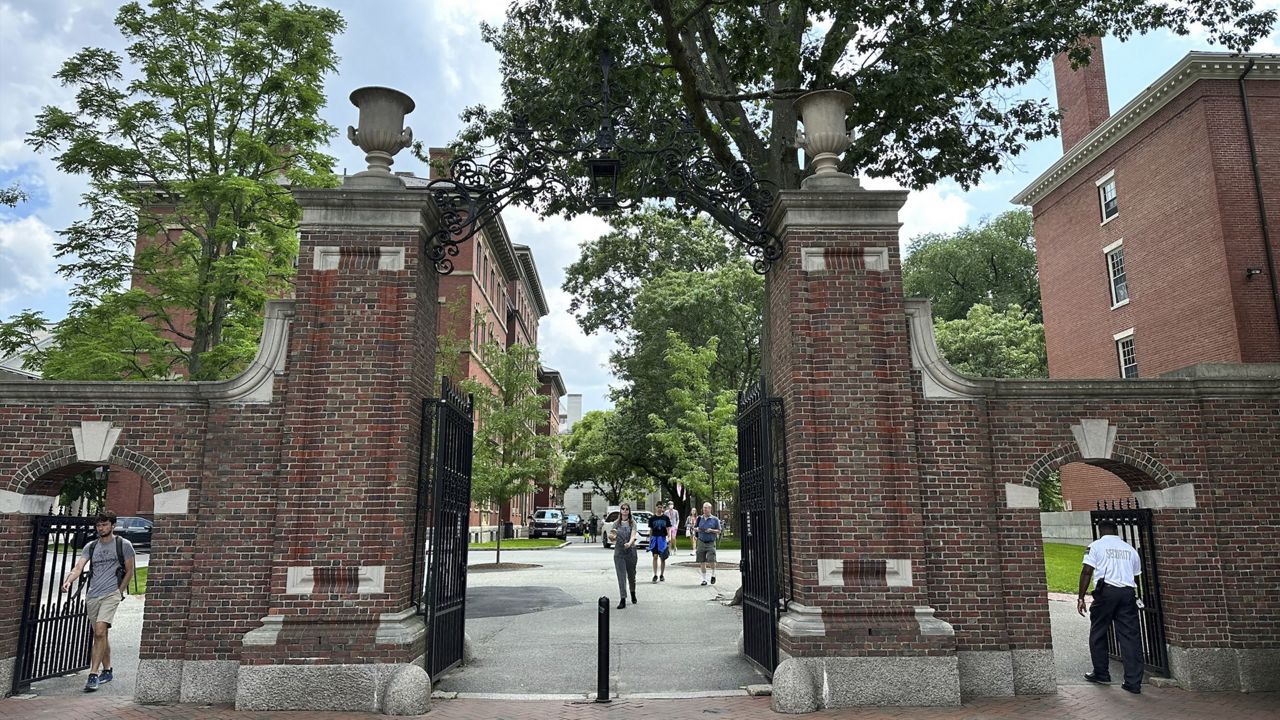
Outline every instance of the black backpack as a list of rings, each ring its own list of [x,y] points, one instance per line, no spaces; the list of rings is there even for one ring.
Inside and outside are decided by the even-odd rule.
[[[115,536],[115,547],[118,561],[118,565],[116,573],[117,585],[123,581],[126,573],[123,549],[123,537]],[[93,556],[99,541],[95,539],[88,544],[90,559],[89,568],[86,579],[86,584],[91,584],[94,570]]]

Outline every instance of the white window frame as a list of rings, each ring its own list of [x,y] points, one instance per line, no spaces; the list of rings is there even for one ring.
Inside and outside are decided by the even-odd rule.
[[[1100,217],[1101,218],[1100,225],[1104,225],[1112,221],[1119,215],[1118,202],[1118,189],[1115,182],[1115,171],[1113,169],[1095,181],[1098,196]],[[1106,204],[1104,192],[1107,185],[1111,185],[1115,193],[1116,201],[1116,211],[1110,216],[1106,216]]]
[[[1111,301],[1111,310],[1130,304],[1131,294],[1127,278],[1127,269],[1122,269],[1125,279],[1125,299],[1117,301],[1116,294],[1116,277],[1113,271],[1111,256],[1117,251],[1123,251],[1123,238],[1103,248],[1104,263],[1108,279],[1109,296]],[[1122,256],[1121,263],[1125,262]]]
[[[1130,328],[1112,336],[1115,346],[1121,379],[1136,379],[1140,377],[1136,355],[1136,344],[1134,338],[1134,328]],[[1125,375],[1124,345],[1125,341],[1129,343],[1133,356],[1133,364],[1134,374],[1131,378]]]

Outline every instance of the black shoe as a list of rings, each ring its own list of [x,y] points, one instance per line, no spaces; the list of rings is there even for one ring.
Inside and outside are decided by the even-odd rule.
[[[708,584],[706,580],[702,580],[701,583],[702,586],[706,586]]]
[[[638,603],[638,599],[634,591],[631,594],[631,601],[633,605]]]
[[[660,574],[659,579],[661,582],[665,582],[665,576]]]
[[[621,599],[619,604],[616,609],[625,609],[627,604],[625,598]]]
[[[651,581],[653,583],[657,583],[658,581],[658,575],[654,575]]]
[[[1122,689],[1128,692],[1135,694],[1140,694],[1141,690],[1140,686],[1132,686],[1128,684],[1122,684]]]
[[[1110,684],[1111,680],[1109,676],[1100,676],[1094,673],[1085,673],[1084,678],[1089,682],[1101,684]]]
[[[716,583],[716,579],[714,575],[713,575],[710,580],[710,584],[714,585]]]

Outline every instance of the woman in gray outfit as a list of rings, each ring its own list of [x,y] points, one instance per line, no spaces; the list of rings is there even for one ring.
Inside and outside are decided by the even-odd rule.
[[[619,517],[610,533],[610,539],[614,544],[614,562],[621,598],[617,609],[623,609],[627,606],[626,596],[629,585],[631,600],[633,604],[638,602],[635,590],[636,584],[637,551],[635,547],[639,537],[629,504],[621,504],[619,511]]]

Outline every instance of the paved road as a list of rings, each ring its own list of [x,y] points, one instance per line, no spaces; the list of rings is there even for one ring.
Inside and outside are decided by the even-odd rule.
[[[716,585],[701,586],[686,550],[670,558],[665,582],[653,583],[649,556],[641,555],[637,574],[639,603],[617,611],[618,591],[611,550],[578,541],[559,549],[502,552],[503,563],[533,564],[540,567],[488,572],[483,566],[494,562],[495,551],[473,551],[469,557],[467,629],[477,648],[474,662],[441,678],[436,690],[466,693],[492,693],[579,694],[594,692],[597,685],[597,601],[602,595],[610,598],[610,691],[616,694],[738,690],[746,685],[767,682],[735,649],[742,624],[740,608],[725,606],[741,583],[736,568],[740,551],[721,551],[719,561],[733,566],[719,569]]]

